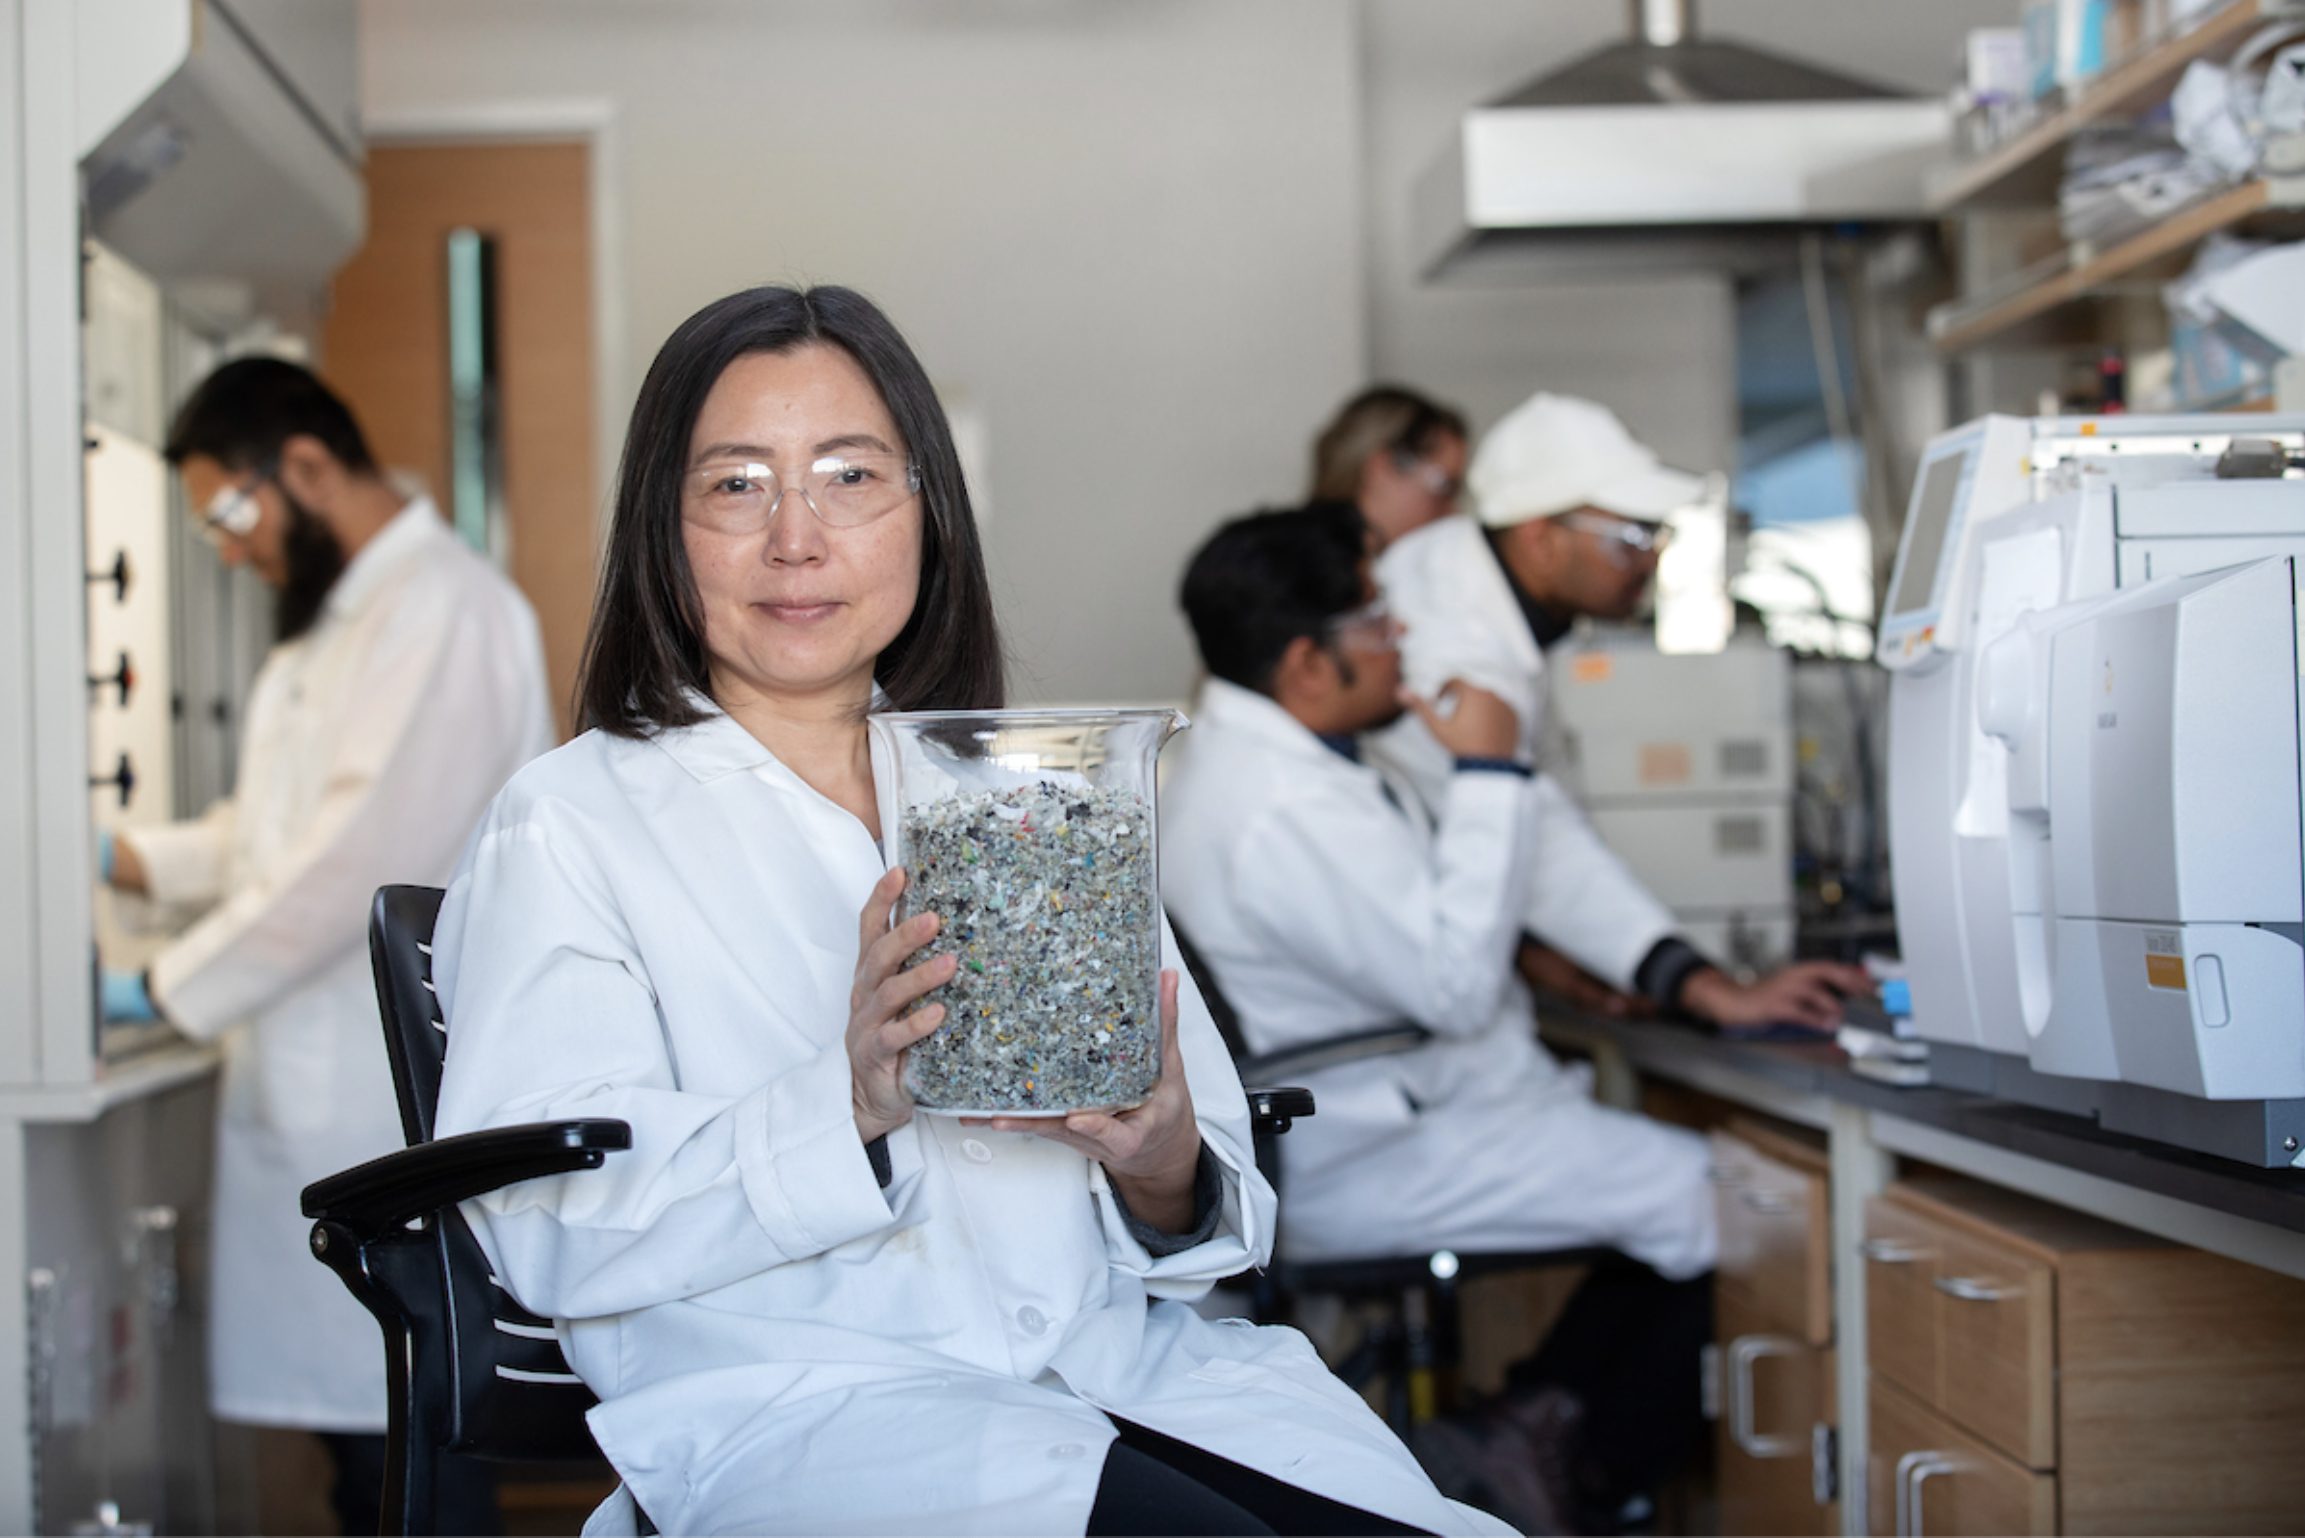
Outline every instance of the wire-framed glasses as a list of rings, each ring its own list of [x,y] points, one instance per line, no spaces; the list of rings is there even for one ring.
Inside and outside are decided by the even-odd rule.
[[[856,527],[886,515],[918,492],[922,481],[917,465],[907,456],[891,453],[848,451],[815,457],[786,481],[774,466],[755,459],[733,458],[708,462],[689,471],[684,480],[683,517],[722,534],[745,535],[765,530],[789,490],[797,488],[817,518],[831,527]]]

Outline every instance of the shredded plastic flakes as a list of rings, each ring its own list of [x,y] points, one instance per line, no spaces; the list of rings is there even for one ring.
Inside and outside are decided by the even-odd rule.
[[[1042,782],[995,792],[965,794],[904,809],[899,843],[909,869],[904,912],[936,912],[943,926],[920,958],[955,953],[961,964],[953,979],[929,997],[947,1005],[947,1021],[908,1053],[908,1082],[916,1102],[931,1108],[1042,1113],[1134,1106],[1148,1095],[1159,1074],[1158,984],[1159,948],[1150,807],[1135,791]]]

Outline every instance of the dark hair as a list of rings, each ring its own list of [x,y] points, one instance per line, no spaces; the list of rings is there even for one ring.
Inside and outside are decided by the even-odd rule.
[[[997,708],[1005,702],[1002,653],[973,513],[947,417],[918,359],[886,316],[870,301],[847,287],[761,287],[731,295],[691,315],[661,347],[638,394],[620,464],[613,518],[576,690],[577,725],[633,738],[703,719],[686,692],[707,690],[708,670],[702,613],[682,535],[682,487],[691,436],[710,389],[734,361],[752,353],[784,353],[814,342],[837,346],[870,378],[920,472],[924,516],[921,581],[913,613],[877,661],[877,680],[895,710]]]
[[[195,456],[211,458],[232,471],[249,471],[274,463],[289,437],[305,434],[318,440],[347,471],[374,475],[377,464],[351,411],[315,374],[300,365],[272,357],[254,356],[227,362],[206,377],[179,408],[168,434],[163,456],[175,466]]]
[[[1462,413],[1402,385],[1374,384],[1344,403],[1320,433],[1314,445],[1310,496],[1317,499],[1351,500],[1358,496],[1362,471],[1371,456],[1382,451],[1413,457],[1429,453],[1443,434],[1470,442],[1469,426]]]
[[[1364,603],[1365,528],[1357,506],[1343,501],[1317,501],[1300,508],[1261,511],[1224,523],[1192,556],[1181,583],[1180,599],[1205,667],[1214,677],[1267,694],[1273,674],[1289,645],[1300,637],[1319,637],[1330,621]]]

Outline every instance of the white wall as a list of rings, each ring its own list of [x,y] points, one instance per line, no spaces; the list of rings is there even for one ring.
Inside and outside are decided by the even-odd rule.
[[[1609,403],[1667,456],[1699,469],[1729,465],[1734,437],[1734,339],[1728,287],[1709,277],[1534,282],[1498,276],[1434,285],[1416,277],[1409,257],[1408,208],[1414,178],[1444,150],[1459,113],[1629,34],[1626,0],[1363,0],[1371,372],[1422,387],[1467,409],[1479,429],[1540,387],[1588,395]],[[2013,0],[1697,0],[1697,28],[1924,94],[1936,94],[1952,82],[1964,32],[1973,26],[2011,24]]]
[[[660,341],[699,304],[758,281],[843,281],[885,305],[940,383],[982,414],[987,428],[992,562],[1022,700],[1179,699],[1191,685],[1191,650],[1172,593],[1190,546],[1223,515],[1299,493],[1307,434],[1364,369],[1357,48],[1354,11],[1334,0],[1175,0],[1126,5],[1059,0],[369,0],[363,5],[364,101],[381,118],[494,103],[605,99],[614,105],[621,162],[614,179],[626,300],[619,402],[627,404]]]
[[[1024,699],[1180,698],[1191,682],[1190,648],[1171,597],[1190,545],[1223,515],[1301,492],[1308,438],[1333,406],[1368,377],[1398,377],[1465,406],[1482,426],[1540,386],[1597,395],[1683,464],[1726,465],[1734,438],[1730,288],[1716,276],[1541,284],[1502,276],[1430,286],[1411,273],[1405,232],[1409,189],[1463,109],[1626,34],[1625,0],[363,0],[364,94],[374,114],[589,98],[613,104],[621,159],[613,179],[626,301],[614,398],[620,415],[661,338],[699,303],[758,280],[844,281],[885,303],[943,385],[986,419],[993,565]],[[1944,88],[1968,27],[2010,20],[2014,0],[1699,0],[1699,27],[1923,92]]]

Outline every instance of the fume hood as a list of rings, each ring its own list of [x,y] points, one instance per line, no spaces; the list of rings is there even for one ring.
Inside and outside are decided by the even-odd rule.
[[[1435,277],[1503,251],[1605,249],[1612,263],[1736,265],[1755,248],[1777,250],[1804,225],[1913,221],[1924,217],[1923,172],[1944,155],[1951,131],[1948,106],[1729,41],[1698,39],[1691,0],[1631,0],[1633,35],[1463,114],[1447,148],[1414,188],[1412,235],[1419,271]]]
[[[229,313],[281,295],[308,300],[360,243],[365,224],[357,98],[356,7],[343,0],[87,0],[75,10],[82,197],[88,233],[163,285],[180,301]]]

